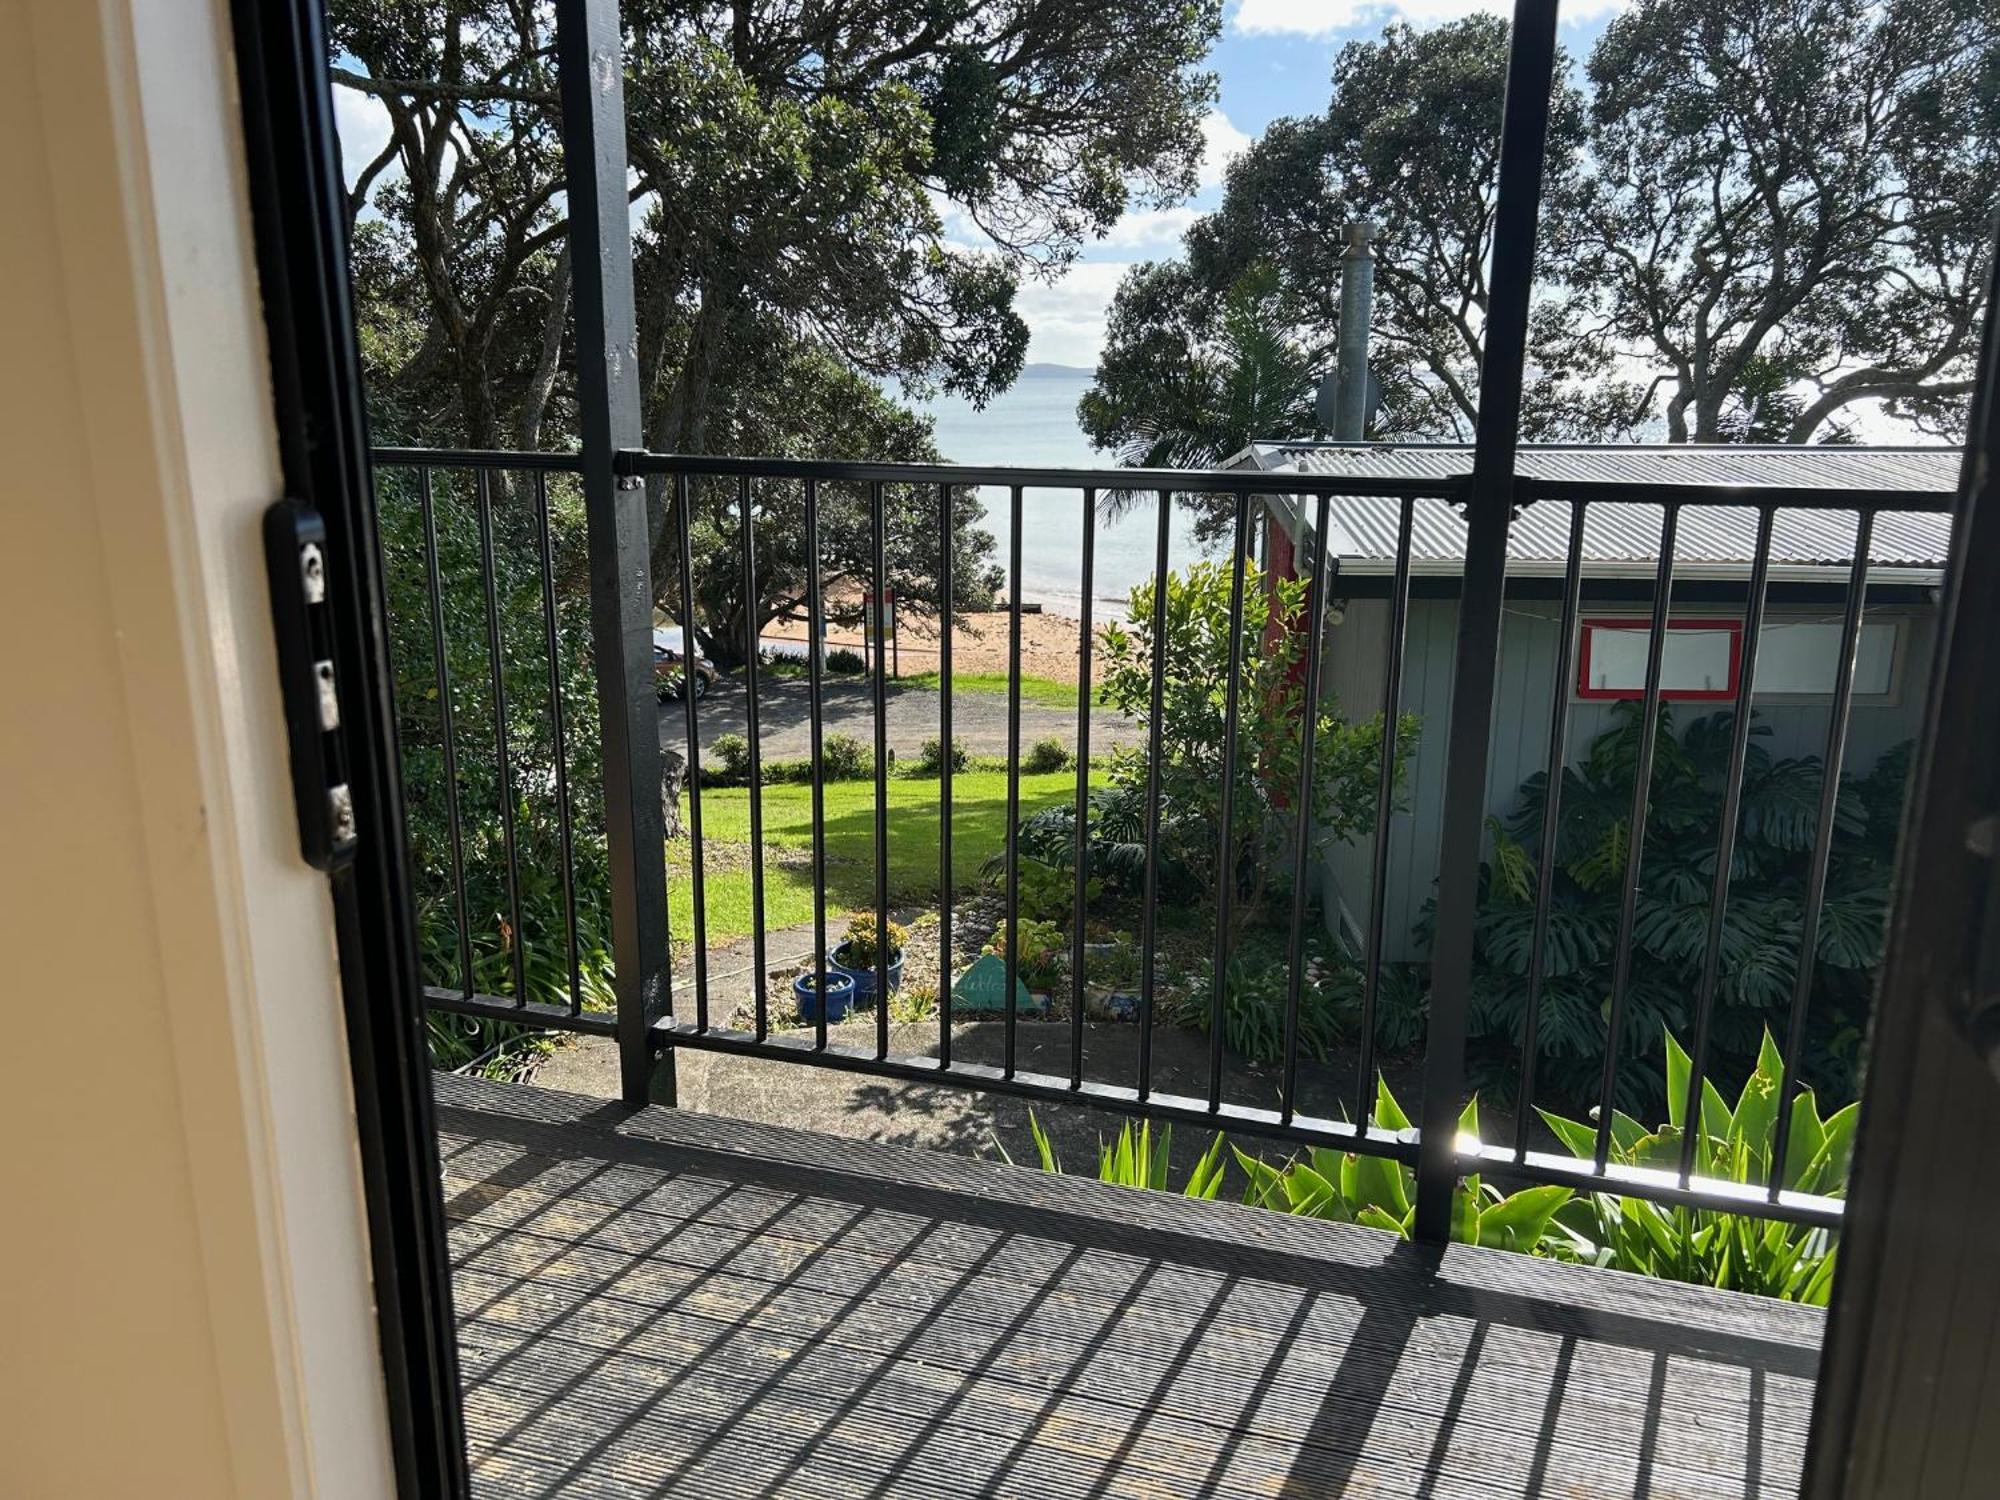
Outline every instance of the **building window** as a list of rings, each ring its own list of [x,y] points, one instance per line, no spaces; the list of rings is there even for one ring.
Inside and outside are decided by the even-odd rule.
[[[1758,646],[1755,673],[1756,695],[1825,697],[1834,693],[1842,628],[1839,619],[1796,619],[1767,622]],[[1893,691],[1898,624],[1895,620],[1863,621],[1858,645],[1852,690],[1857,698],[1885,698]]]
[[[1842,623],[1838,618],[1766,618],[1757,646],[1756,697],[1829,697],[1835,688]],[[1661,672],[1662,700],[1715,701],[1734,699],[1742,667],[1743,621],[1729,619],[1670,619]],[[1577,697],[1589,700],[1637,699],[1644,695],[1650,620],[1637,617],[1586,619],[1581,635]],[[1852,688],[1857,699],[1886,698],[1893,692],[1899,621],[1888,619],[1863,621]]]
[[[1669,700],[1727,700],[1734,696],[1741,664],[1742,621],[1726,619],[1670,620],[1665,638],[1661,675],[1661,698]],[[1589,619],[1584,622],[1579,657],[1578,697],[1585,699],[1610,700],[1643,697],[1649,656],[1649,619],[1627,617],[1611,619]]]

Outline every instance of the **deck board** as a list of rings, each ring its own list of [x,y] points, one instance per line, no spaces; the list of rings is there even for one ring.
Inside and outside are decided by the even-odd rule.
[[[553,1092],[440,1077],[438,1118],[476,1493],[486,1500],[563,1496],[1389,1496],[1421,1500],[1538,1495],[1752,1500],[1796,1494],[1822,1320],[1810,1309],[1458,1246],[1432,1256],[1374,1232],[897,1148],[666,1110],[636,1113]]]

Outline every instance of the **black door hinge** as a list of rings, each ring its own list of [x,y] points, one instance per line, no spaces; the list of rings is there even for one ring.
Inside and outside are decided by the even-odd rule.
[[[265,512],[264,540],[302,855],[314,867],[331,872],[352,860],[359,839],[349,779],[329,606],[327,533],[319,513],[301,502],[280,499]]]

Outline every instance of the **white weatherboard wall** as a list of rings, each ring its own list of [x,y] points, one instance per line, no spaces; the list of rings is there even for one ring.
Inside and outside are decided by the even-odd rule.
[[[1436,886],[1457,624],[1456,600],[1415,598],[1409,608],[1401,708],[1421,719],[1417,749],[1406,765],[1402,810],[1391,823],[1383,954],[1394,960],[1422,957],[1426,949],[1411,934]],[[1559,639],[1560,607],[1556,602],[1509,600],[1503,622],[1487,780],[1486,810],[1504,821],[1515,810],[1520,783],[1546,768],[1551,700]],[[1935,628],[1933,613],[1926,607],[1900,605],[1869,609],[1867,619],[1903,622],[1894,690],[1886,701],[1856,701],[1845,754],[1849,774],[1865,773],[1882,753],[1917,733]],[[1381,709],[1390,608],[1384,599],[1354,599],[1327,638],[1323,681],[1349,719],[1367,718]],[[1830,708],[1827,700],[1770,699],[1760,693],[1755,702],[1758,720],[1773,731],[1757,741],[1774,757],[1823,755]],[[1339,899],[1354,925],[1366,926],[1372,878],[1370,839],[1331,848],[1325,859],[1326,893]],[[1574,699],[1574,678],[1562,686],[1570,701],[1566,755],[1573,766],[1612,720],[1613,702]],[[1671,705],[1676,728],[1730,705],[1720,702],[1678,702]],[[1773,601],[1767,608],[1767,622],[1797,617],[1825,618],[1825,609],[1800,609]],[[1726,617],[1741,611],[1728,606],[1676,605],[1675,616]],[[1598,604],[1585,596],[1583,616],[1632,615],[1632,603]],[[1334,901],[1328,899],[1328,924],[1336,920]]]

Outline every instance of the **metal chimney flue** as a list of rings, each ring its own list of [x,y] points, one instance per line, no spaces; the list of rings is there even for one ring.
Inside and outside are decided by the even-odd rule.
[[[1375,258],[1371,247],[1376,228],[1367,220],[1354,220],[1345,225],[1346,246],[1342,256],[1341,300],[1338,333],[1336,401],[1331,436],[1338,440],[1358,441],[1364,439],[1368,412],[1367,370]]]

